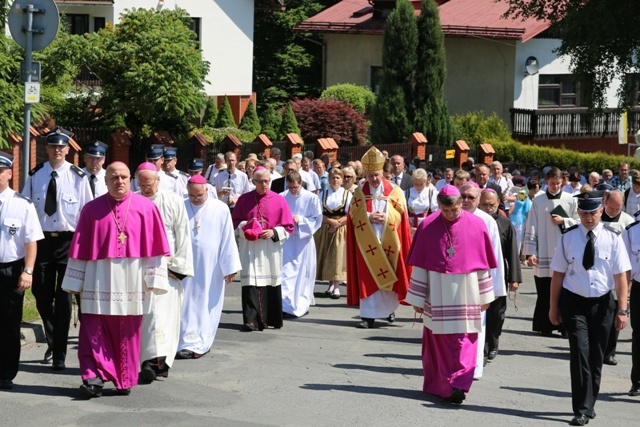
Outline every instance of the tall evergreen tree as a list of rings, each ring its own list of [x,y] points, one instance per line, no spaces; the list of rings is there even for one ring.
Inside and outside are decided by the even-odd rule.
[[[387,19],[384,36],[382,62],[383,74],[378,97],[372,113],[371,140],[374,144],[400,142],[406,140],[412,131],[414,109],[412,99],[414,76],[417,60],[416,51],[418,43],[418,32],[413,7],[409,0],[398,0],[396,6]]]
[[[301,136],[301,131],[298,125],[296,117],[292,107],[290,103],[288,103],[283,113],[282,117],[282,121],[279,128],[278,135],[278,139],[282,140],[287,134],[291,133],[295,133]]]
[[[264,114],[262,121],[262,127],[261,132],[265,134],[268,138],[274,141],[278,139],[278,134],[280,126],[282,119],[281,115],[277,112],[275,108],[268,108]]]
[[[203,119],[203,126],[214,127],[218,116],[218,111],[215,99],[213,97],[209,97],[206,104],[205,111]]]
[[[435,0],[422,0],[422,11],[417,23],[419,40],[417,54],[418,64],[422,64],[416,70],[414,97],[416,115],[414,122],[414,129],[420,131],[426,136],[429,143],[447,146],[453,143],[455,133],[452,121],[448,113],[448,109],[444,100],[444,85],[446,78],[446,59],[444,45],[444,35],[440,23],[438,5]]]
[[[252,101],[250,100],[248,104],[239,126],[239,129],[248,131],[256,134],[260,133],[261,128],[260,121],[257,114],[256,110]]]
[[[219,111],[218,110],[218,115],[215,124],[215,128],[235,128],[236,125],[228,98],[225,95]]]

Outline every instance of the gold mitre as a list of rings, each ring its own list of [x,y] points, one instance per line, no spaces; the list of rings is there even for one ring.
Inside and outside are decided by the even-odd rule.
[[[373,172],[382,170],[384,166],[386,158],[378,149],[372,146],[364,155],[361,160],[363,166],[364,172]]]

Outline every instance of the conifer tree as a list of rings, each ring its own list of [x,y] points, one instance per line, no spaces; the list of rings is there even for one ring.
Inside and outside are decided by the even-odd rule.
[[[239,126],[239,129],[245,130],[256,134],[256,135],[260,133],[261,128],[260,121],[257,114],[256,110],[252,101],[250,100],[248,104]]]
[[[235,122],[229,101],[225,95],[215,123],[215,128],[235,128],[237,127]]]
[[[218,116],[218,111],[214,97],[208,97],[206,105],[203,120],[203,126],[214,127]]]
[[[279,128],[278,135],[278,139],[282,140],[287,134],[291,133],[295,133],[301,136],[301,132],[299,127],[297,121],[295,114],[290,103],[288,103],[283,113],[282,117],[282,121]]]
[[[282,119],[281,115],[277,112],[275,108],[268,108],[265,113],[262,119],[262,127],[261,132],[273,141],[278,140],[278,134],[280,126]]]

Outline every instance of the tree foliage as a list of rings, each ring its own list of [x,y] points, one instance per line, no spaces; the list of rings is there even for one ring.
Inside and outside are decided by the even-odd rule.
[[[205,110],[202,122],[204,126],[211,127],[215,127],[215,123],[217,119],[218,115],[218,111],[215,99],[214,97],[208,97],[206,103]]]
[[[292,101],[291,105],[299,124],[302,138],[307,141],[315,141],[320,138],[332,138],[340,145],[365,145],[367,136],[366,117],[351,106],[343,102],[331,99],[327,100],[319,99],[304,99]]]
[[[444,98],[444,86],[446,78],[446,58],[444,46],[444,34],[441,27],[438,9],[438,5],[435,0],[423,0],[421,13],[417,22],[418,34],[417,63],[426,65],[416,68],[415,87],[413,94],[416,112],[414,124],[414,129],[422,132],[430,143],[438,145],[450,146],[454,140],[454,128]]]
[[[613,80],[618,78],[624,81],[627,75],[640,68],[640,33],[634,30],[640,26],[640,2],[636,1],[613,2],[607,0],[500,0],[509,4],[509,8],[505,15],[518,18],[526,18],[533,17],[550,21],[561,37],[561,45],[558,50],[559,54],[571,56],[571,71],[582,84],[581,88],[589,105],[596,108],[606,107],[606,93]],[[626,85],[621,85],[618,94],[621,107],[632,105],[631,92]]]
[[[232,111],[231,106],[226,96],[224,96],[222,103],[218,112],[217,118],[215,124],[215,128],[237,128],[235,121]]]
[[[457,115],[452,118],[454,124],[457,132],[457,137],[468,143],[470,147],[474,148],[490,139],[495,139],[507,141],[512,139],[508,125],[495,112],[486,118],[483,112],[478,111],[461,115]]]
[[[293,28],[299,23],[316,14],[326,7],[336,4],[341,0],[285,0],[285,11],[272,11],[265,8],[255,10],[254,40],[253,87],[259,97],[258,112],[263,113],[272,108],[279,108],[291,99],[319,95],[319,89],[322,85],[322,39],[320,35],[308,33],[294,33]]]
[[[369,87],[365,86],[359,86],[354,84],[346,83],[344,84],[339,84],[329,87],[322,92],[320,99],[340,101],[353,107],[360,113],[369,115],[375,103],[376,97]]]
[[[256,112],[255,107],[252,101],[250,100],[247,106],[244,114],[239,125],[239,129],[249,131],[256,134],[256,135],[260,133],[261,128],[260,121]]]
[[[278,139],[282,140],[287,134],[292,133],[296,134],[301,135],[301,131],[298,125],[297,119],[291,104],[292,103],[288,103],[284,110],[282,116],[282,120],[278,132]]]
[[[371,141],[376,144],[401,142],[407,139],[412,131],[414,106],[412,99],[414,73],[417,62],[416,50],[418,42],[418,35],[416,21],[412,4],[407,0],[398,0],[394,9],[388,17],[385,26],[382,60],[383,77],[380,86],[380,91],[372,114]]]
[[[264,113],[261,121],[262,123],[262,127],[261,132],[265,134],[270,140],[274,141],[278,139],[278,134],[281,122],[282,122],[282,117],[274,107],[267,109]]]
[[[207,101],[203,90],[209,64],[202,59],[194,33],[188,26],[190,19],[183,9],[157,10],[136,9],[124,11],[116,28],[108,27],[98,32],[84,35],[84,48],[78,57],[82,65],[88,65],[101,81],[101,94],[97,106],[106,127],[125,126],[131,129],[136,139],[145,138],[153,130],[164,130],[174,134],[181,134],[190,130],[192,121],[198,118]]]

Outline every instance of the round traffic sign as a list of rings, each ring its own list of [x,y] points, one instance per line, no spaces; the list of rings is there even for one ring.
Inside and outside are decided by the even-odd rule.
[[[8,17],[8,21],[10,32],[13,38],[22,48],[27,49],[27,34],[26,30],[28,23],[28,10],[30,4],[33,7],[32,34],[32,50],[40,50],[46,47],[55,39],[60,25],[59,12],[54,0],[15,0],[9,11]]]

